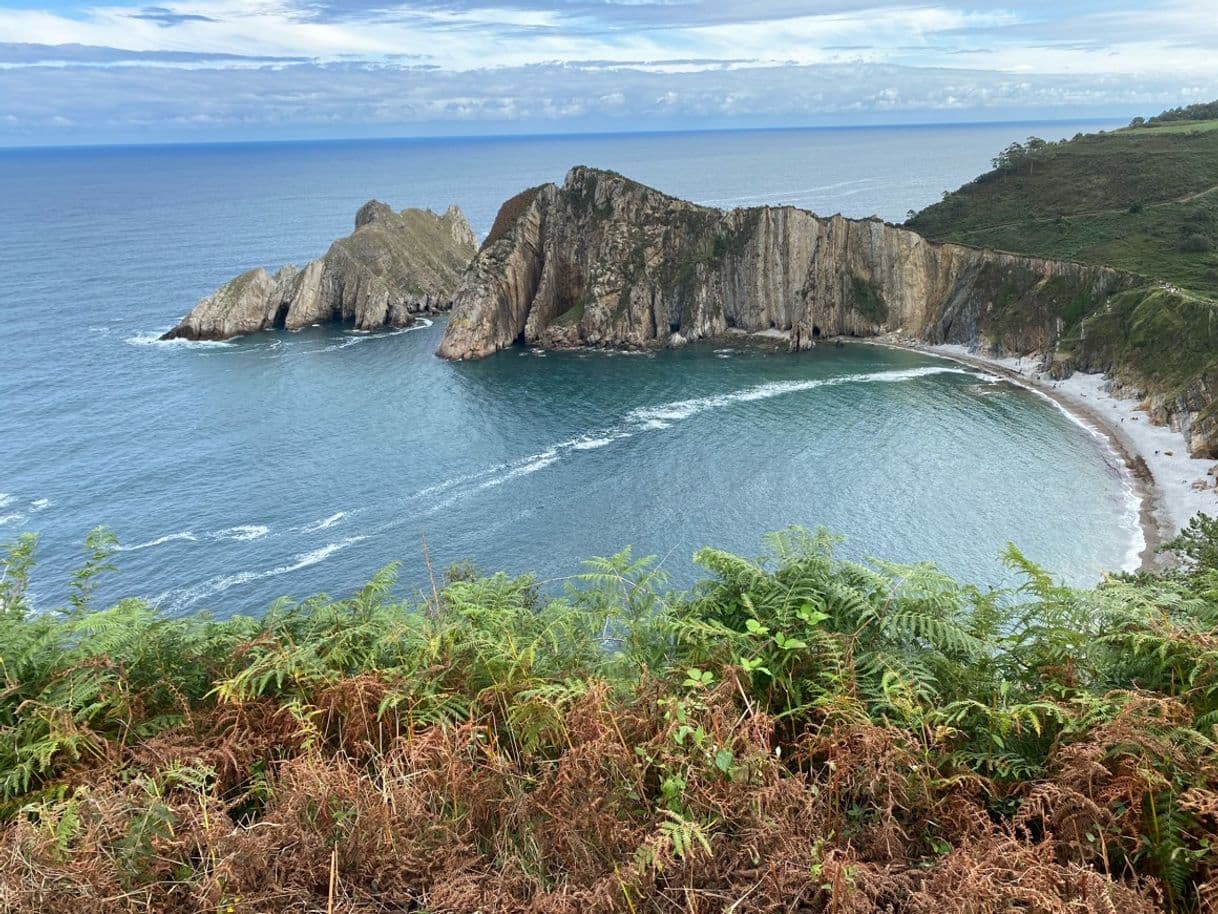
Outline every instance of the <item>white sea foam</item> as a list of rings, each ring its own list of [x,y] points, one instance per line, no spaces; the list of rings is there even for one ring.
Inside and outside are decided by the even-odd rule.
[[[589,435],[571,442],[569,446],[573,450],[592,450],[607,446],[617,440],[631,436],[630,432],[619,432],[599,437]]]
[[[240,541],[250,541],[262,538],[269,533],[269,527],[262,525],[240,525],[220,530],[209,535],[211,539],[224,539]]]
[[[328,529],[342,522],[348,516],[348,512],[344,511],[339,511],[326,518],[305,526],[301,530],[301,532],[308,533],[317,532]]]
[[[36,512],[41,511],[51,506],[52,502],[49,498],[42,498],[31,501],[29,506],[30,510]]]
[[[424,498],[431,495],[435,495],[480,479],[511,467],[512,462],[498,464],[474,473],[467,474],[445,480],[414,493],[410,498]],[[530,458],[523,458],[527,461]]]
[[[664,428],[669,423],[686,419],[703,412],[739,403],[757,401],[818,388],[853,383],[895,383],[940,374],[981,375],[963,368],[934,366],[925,366],[916,368],[856,374],[820,379],[771,382],[731,392],[677,401],[650,407],[636,408],[626,415],[627,421],[645,428]]]
[[[513,479],[534,473],[557,462],[560,458],[555,451],[550,451],[544,454],[538,455],[516,466],[499,476],[493,477],[477,486],[478,491],[501,485]]]
[[[126,344],[141,346],[178,347],[231,348],[237,344],[230,341],[202,340],[198,341],[179,338],[171,340],[164,340],[160,338],[169,328],[156,331],[143,331],[125,339]]]
[[[433,325],[433,321],[426,318],[418,318],[417,322],[408,327],[401,328],[390,331],[376,331],[350,330],[344,332],[348,337],[340,342],[323,347],[315,352],[329,352],[341,350],[366,341],[399,335],[425,329]]]
[[[346,339],[341,342],[331,344],[315,351],[318,352],[332,352],[341,350],[357,344],[365,340],[368,337],[354,336]]]
[[[0,508],[4,507],[11,503],[14,499],[13,495],[6,493],[0,493]]]
[[[191,531],[182,531],[176,533],[168,534],[149,541],[128,546],[119,546],[117,551],[122,552],[131,552],[140,551],[162,545],[170,542],[181,541],[197,541],[197,537]]]
[[[335,554],[368,538],[362,534],[322,546],[313,550],[296,555],[289,563],[262,570],[253,570],[213,578],[194,587],[175,591],[167,591],[158,598],[157,603],[163,603],[176,610],[184,609],[206,598],[218,595],[233,587],[290,573],[318,564]]]
[[[0,515],[0,527],[11,523],[19,523],[25,519],[26,515],[22,513],[8,513],[10,514]]]

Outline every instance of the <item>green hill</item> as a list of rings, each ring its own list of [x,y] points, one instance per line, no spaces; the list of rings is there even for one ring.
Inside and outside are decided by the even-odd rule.
[[[1034,255],[1110,265],[1176,286],[1199,297],[1218,301],[1218,121],[1169,121],[1104,133],[1082,135],[1056,144],[1030,138],[1027,144],[1014,144],[994,159],[995,168],[911,217],[907,225],[927,237]]]

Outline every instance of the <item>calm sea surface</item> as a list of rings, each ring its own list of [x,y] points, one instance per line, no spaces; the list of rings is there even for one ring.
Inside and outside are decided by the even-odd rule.
[[[793,523],[846,533],[848,555],[935,560],[952,572],[984,585],[1006,579],[997,555],[1009,540],[1071,581],[1086,582],[1127,562],[1137,531],[1127,488],[1102,443],[1036,396],[927,357],[859,345],[792,356],[726,342],[644,355],[511,351],[474,364],[445,364],[432,355],[443,325],[361,336],[338,327],[264,335],[225,345],[161,344],[152,341],[213,287],[250,266],[306,262],[348,231],[356,208],[373,196],[399,207],[462,205],[477,232],[485,234],[502,199],[580,163],[612,168],[677,195],[719,206],[790,202],[816,211],[895,220],[984,169],[995,150],[1032,133],[1053,139],[1098,125],[1027,125],[19,151],[0,152],[0,310],[0,542],[28,529],[41,534],[37,597],[53,603],[90,527],[109,524],[125,545],[102,596],[146,595],[170,610],[257,611],[278,596],[349,592],[387,561],[400,560],[406,587],[424,582],[421,533],[437,566],[469,558],[484,570],[535,571],[548,580],[578,572],[580,559],[628,545],[658,556],[680,584],[696,579],[690,556],[703,543],[754,554],[763,533]]]

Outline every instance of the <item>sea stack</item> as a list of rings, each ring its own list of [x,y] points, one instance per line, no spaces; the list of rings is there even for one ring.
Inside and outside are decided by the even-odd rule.
[[[299,329],[317,323],[343,321],[362,331],[411,325],[419,315],[447,310],[475,251],[476,241],[465,216],[453,205],[441,216],[429,210],[409,209],[398,212],[374,199],[358,209],[352,234],[334,243],[324,256],[301,269],[286,265],[272,275],[262,267],[240,274],[197,304],[163,339],[222,340],[271,328]]]

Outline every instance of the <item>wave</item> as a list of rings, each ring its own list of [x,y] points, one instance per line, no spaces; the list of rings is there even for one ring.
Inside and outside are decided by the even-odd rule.
[[[269,533],[269,527],[264,525],[238,525],[209,534],[210,539],[224,539],[240,541],[250,541],[262,538]]]
[[[25,520],[26,515],[22,513],[17,512],[4,515],[0,515],[0,527],[14,522],[19,523]]]
[[[420,490],[407,497],[409,499],[424,498],[431,495],[439,494],[448,490],[480,479],[509,468],[519,461],[501,463],[483,470],[445,480]],[[526,461],[532,458],[522,458]]]
[[[815,389],[853,383],[896,383],[939,374],[955,374],[981,376],[976,372],[958,367],[925,366],[916,368],[846,375],[820,379],[770,382],[731,392],[670,402],[649,407],[640,407],[630,411],[626,417],[627,421],[643,428],[665,428],[672,422],[684,420],[700,413],[738,403],[753,402]]]
[[[52,501],[47,498],[40,498],[30,502],[29,506],[30,510],[35,512],[44,510],[52,505]]]
[[[620,433],[609,434],[602,437],[596,437],[592,435],[585,436],[570,443],[569,447],[573,450],[588,450],[597,449],[608,445],[617,440],[631,436],[631,432],[618,432]]]
[[[339,342],[324,347],[314,352],[329,352],[341,350],[369,340],[391,337],[429,328],[435,323],[429,319],[420,317],[415,324],[408,327],[387,331],[345,330],[344,334],[348,338]]]
[[[168,534],[146,542],[127,546],[119,546],[116,551],[121,552],[133,552],[140,551],[176,541],[197,541],[197,537],[191,531],[183,531],[175,533]]]
[[[476,489],[479,491],[501,485],[513,479],[536,472],[555,463],[560,459],[556,451],[551,451],[531,459],[527,462],[513,468],[503,475],[495,477],[480,484]]]
[[[367,536],[359,535],[325,545],[310,551],[298,554],[289,563],[262,570],[254,570],[216,577],[192,588],[166,592],[157,597],[157,603],[167,605],[175,610],[185,609],[203,599],[221,594],[233,587],[290,573],[315,565],[359,542],[366,540]]]
[[[0,492],[0,509],[10,504],[14,500],[14,496],[10,494]]]
[[[310,533],[317,532],[328,529],[342,522],[348,515],[348,511],[340,511],[333,514],[328,517],[305,526],[301,528],[300,532],[305,533]]]
[[[235,347],[236,343],[229,341],[205,340],[189,340],[181,338],[170,340],[164,340],[160,338],[169,328],[155,331],[143,331],[125,339],[124,343],[139,346],[178,347],[225,348]]]

